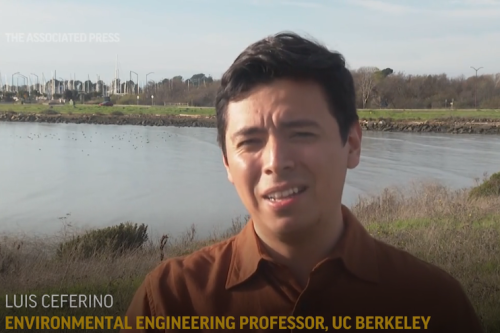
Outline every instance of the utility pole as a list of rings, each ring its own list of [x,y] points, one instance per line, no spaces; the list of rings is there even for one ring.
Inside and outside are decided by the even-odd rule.
[[[37,78],[36,83],[37,81],[36,85],[36,89],[35,90],[39,93],[40,93],[40,89],[41,91],[39,84],[39,80],[38,75],[34,74],[35,73],[30,73],[30,78],[31,80],[31,75],[35,76]]]
[[[153,72],[149,72],[151,73],[146,74],[146,79],[145,86],[143,87],[147,88],[148,84],[148,78],[147,80],[148,75],[153,74],[155,73]],[[142,90],[145,91],[145,89]]]
[[[484,67],[481,67],[477,68],[477,69],[471,66],[472,69],[475,70],[476,74],[475,85],[475,109],[477,109],[477,72]]]
[[[13,79],[16,74],[19,74],[19,72],[15,72],[17,73],[12,74],[11,79],[12,81],[12,85],[10,86],[14,87],[14,80]],[[18,92],[18,87],[16,86],[17,89],[16,89]]]
[[[137,94],[139,94],[139,77],[137,73],[133,71],[130,71],[130,81],[132,81],[131,76],[133,72],[136,76],[137,82]],[[133,89],[134,91],[131,93],[135,93],[135,84],[134,85],[134,89]]]
[[[25,86],[26,84],[26,88],[28,91],[28,96],[30,96],[30,92],[29,81],[28,77],[25,76],[19,73],[17,79],[18,80],[20,75],[23,79],[23,82]]]
[[[55,88],[56,86],[56,70],[54,70],[54,75],[52,83],[52,92],[51,90],[52,98],[51,97],[52,101],[54,99],[54,95],[56,92]]]

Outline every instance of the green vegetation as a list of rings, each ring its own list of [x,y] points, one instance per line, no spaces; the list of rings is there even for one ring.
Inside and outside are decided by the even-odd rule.
[[[148,239],[147,230],[147,226],[143,224],[139,225],[128,222],[127,223],[109,227],[102,229],[92,230],[88,231],[82,235],[75,236],[71,239],[60,244],[57,254],[58,258],[63,258],[67,257],[81,259],[86,259],[91,257],[109,254],[113,256],[122,255],[128,251],[140,249]]]
[[[467,118],[476,119],[496,119],[500,120],[500,110],[494,109],[468,110],[433,109],[429,110],[424,109],[408,110],[382,109],[384,110],[358,110],[359,117],[362,119],[372,120],[381,119],[406,120],[436,120],[450,118],[459,118],[463,119]]]
[[[483,180],[483,183],[476,187],[472,189],[471,193],[470,194],[471,197],[475,197],[500,196],[500,172],[494,174],[488,179]]]
[[[0,239],[0,307],[5,303],[5,295],[22,294],[112,294],[114,299],[114,306],[110,309],[47,309],[40,306],[34,309],[7,309],[7,315],[64,315],[79,316],[84,315],[119,316],[124,314],[136,289],[149,271],[159,264],[162,259],[186,254],[234,235],[241,230],[248,218],[233,221],[231,228],[223,232],[213,232],[210,236],[202,238],[196,237],[196,229],[193,225],[180,237],[156,237],[145,238],[145,226],[134,227],[130,224],[81,233],[77,231],[70,232],[74,226],[65,231],[65,235],[44,238],[9,235]],[[360,199],[351,209],[374,237],[406,251],[445,270],[461,282],[477,311],[487,332],[500,332],[500,257],[500,196],[484,196],[470,201],[470,189],[454,190],[435,184],[421,184],[408,189],[387,189],[377,196]],[[70,253],[74,246],[73,239],[89,244],[87,249],[97,251],[99,255],[74,256],[56,256],[61,247]],[[96,244],[115,238],[120,234],[130,251],[119,252],[114,245],[99,248]],[[0,327],[5,327],[5,317],[0,317]],[[84,330],[71,330],[78,333]]]
[[[356,99],[356,108],[361,109],[404,109],[409,110],[416,109],[420,110],[453,109],[461,110],[472,109],[500,109],[500,73],[483,74],[478,76],[460,77],[449,77],[445,74],[431,75],[418,75],[402,73],[396,69],[368,66],[352,70]],[[161,105],[172,105],[176,103],[182,103],[186,105],[212,107],[221,82],[200,72],[187,79],[179,76],[157,80],[154,84],[150,82],[137,95],[137,87],[133,80],[122,81],[121,90],[130,93],[125,95],[111,94],[111,101],[115,104],[140,105],[151,105],[153,100],[150,96],[154,95],[154,103]],[[77,80],[74,86],[80,89],[91,90],[90,94],[75,90],[66,90],[61,94],[54,94],[55,99],[63,98],[67,100],[71,99],[91,104],[97,104],[102,101],[103,89],[109,93],[111,86],[104,87],[106,82],[81,81]],[[41,96],[40,92],[32,90],[30,94],[25,86],[19,86],[17,92],[5,92],[0,95],[0,101],[13,102],[15,97],[27,102],[35,96]],[[46,82],[45,90],[54,85],[58,92],[63,81]]]
[[[40,104],[0,104],[0,112],[32,113],[51,114],[88,114],[119,115],[149,115],[153,114],[170,115],[177,115],[181,114],[210,116],[215,115],[215,109],[211,107],[182,107],[158,106],[116,105],[112,107],[101,107],[97,105],[76,104],[74,108],[69,105],[55,105],[51,106]],[[382,119],[405,120],[434,120],[450,118],[493,119],[500,119],[500,109],[464,110],[436,109],[429,110],[425,109],[404,110],[392,109],[359,109],[358,113],[361,119],[372,120]]]
[[[213,108],[195,107],[181,107],[159,106],[139,106],[133,105],[115,106],[109,107],[94,105],[77,104],[74,108],[69,105],[54,105],[50,106],[41,104],[0,104],[0,112],[30,113],[35,114],[71,114],[90,115],[94,114],[111,115],[119,113],[125,115],[152,115],[156,114],[169,115],[177,115],[181,114],[196,115],[215,115],[215,111]]]

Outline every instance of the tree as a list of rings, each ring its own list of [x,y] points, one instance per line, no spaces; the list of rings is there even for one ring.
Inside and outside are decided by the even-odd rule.
[[[495,88],[498,88],[496,87],[500,88],[500,73],[498,73],[494,75]]]
[[[196,74],[192,76],[189,80],[192,83],[196,86],[198,86],[202,84],[206,83],[207,79],[207,78],[204,73],[203,75],[202,73],[200,74]]]
[[[366,106],[372,95],[373,90],[375,86],[376,78],[375,74],[380,70],[375,67],[361,67],[357,72],[358,75],[360,94],[361,92],[362,105],[362,109],[366,108]]]
[[[384,78],[392,74],[393,74],[394,71],[390,68],[386,68],[380,71],[381,75],[382,73],[383,78]]]
[[[191,80],[194,81],[206,79],[206,78],[205,74],[199,73],[201,74],[196,74],[191,77]]]
[[[64,99],[68,100],[73,99],[74,96],[73,91],[72,91],[68,89],[67,88],[64,92],[63,97],[64,95]]]

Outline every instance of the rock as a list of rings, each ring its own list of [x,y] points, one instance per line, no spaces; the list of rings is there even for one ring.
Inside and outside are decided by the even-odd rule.
[[[197,127],[216,127],[216,116],[204,117],[185,117],[173,115],[127,115],[120,117],[114,117],[101,114],[84,115],[72,114],[59,114],[55,115],[45,114],[29,114],[10,112],[0,112],[0,121],[44,122],[51,123],[77,123],[131,125],[154,126]],[[462,121],[456,118],[450,118],[448,119],[419,122],[391,121],[383,119],[377,121],[361,119],[360,124],[363,130],[370,131],[412,132],[416,133],[421,132],[430,133],[428,132],[443,133],[500,134],[500,121],[495,119],[475,119],[475,121]]]

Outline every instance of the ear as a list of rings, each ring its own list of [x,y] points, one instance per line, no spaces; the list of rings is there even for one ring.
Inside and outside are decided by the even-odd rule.
[[[357,167],[360,161],[361,146],[362,136],[362,130],[360,125],[358,121],[356,121],[351,128],[348,136],[346,144],[349,150],[348,153],[347,167],[350,169]]]
[[[222,155],[223,163],[225,167],[227,174],[228,180],[233,184],[234,184],[232,176],[230,170],[228,162],[226,156],[225,157],[223,153]]]

